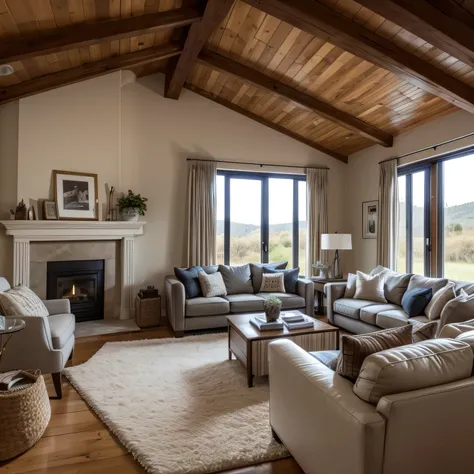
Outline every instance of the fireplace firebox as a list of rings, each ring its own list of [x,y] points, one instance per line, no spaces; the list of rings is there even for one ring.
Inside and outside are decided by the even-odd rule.
[[[104,260],[83,260],[79,261],[69,261],[47,262],[47,299],[69,299],[72,313],[75,314],[76,320],[78,322],[103,319],[104,315]]]

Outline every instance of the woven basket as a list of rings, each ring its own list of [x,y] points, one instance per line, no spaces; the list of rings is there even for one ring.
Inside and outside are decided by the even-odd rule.
[[[0,391],[0,462],[10,459],[30,449],[42,436],[50,420],[51,412],[49,398],[43,377],[39,371],[28,371],[40,377],[34,382],[19,383],[8,391]]]
[[[140,328],[151,327],[160,325],[161,315],[161,297],[153,298],[141,298],[137,295],[135,304],[136,308],[135,315],[136,323]]]

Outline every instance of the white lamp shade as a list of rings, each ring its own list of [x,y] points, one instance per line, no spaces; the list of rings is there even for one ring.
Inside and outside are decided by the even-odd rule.
[[[321,250],[352,250],[352,243],[351,234],[321,234]]]

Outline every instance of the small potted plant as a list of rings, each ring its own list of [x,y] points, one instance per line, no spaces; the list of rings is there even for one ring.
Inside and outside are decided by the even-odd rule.
[[[146,203],[148,199],[143,197],[139,194],[134,194],[130,189],[127,195],[123,196],[118,199],[118,204],[124,221],[137,221],[140,216],[144,216],[147,209]]]
[[[322,263],[321,261],[317,261],[317,263],[313,265],[313,269],[319,270],[319,277],[323,279],[328,279],[330,276],[330,270],[331,266],[327,263]]]
[[[282,305],[282,301],[278,298],[274,296],[269,296],[264,303],[264,309],[267,322],[277,321],[280,316],[281,309]]]

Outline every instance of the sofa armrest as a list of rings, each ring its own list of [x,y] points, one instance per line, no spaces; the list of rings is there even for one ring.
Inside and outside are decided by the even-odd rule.
[[[325,290],[327,301],[327,311],[328,319],[329,323],[334,324],[334,314],[333,307],[335,300],[343,298],[346,287],[347,286],[345,282],[335,282],[333,283],[327,283],[325,286]]]
[[[299,296],[304,298],[306,303],[305,308],[305,313],[310,316],[314,316],[314,285],[313,281],[309,280],[310,279],[299,278],[296,285],[296,291]]]
[[[44,300],[43,302],[48,310],[50,315],[61,314],[70,314],[71,312],[70,299],[64,299]]]
[[[318,472],[329,474],[338,474],[348,472],[355,474],[379,474],[382,470],[385,421],[373,406],[359,399],[353,392],[353,384],[326,367],[290,340],[278,340],[269,345],[270,415],[271,426],[305,472]]]
[[[175,332],[180,332],[184,331],[185,325],[185,302],[186,298],[184,285],[173,275],[169,275],[165,277],[165,292],[167,316],[171,326]]]

